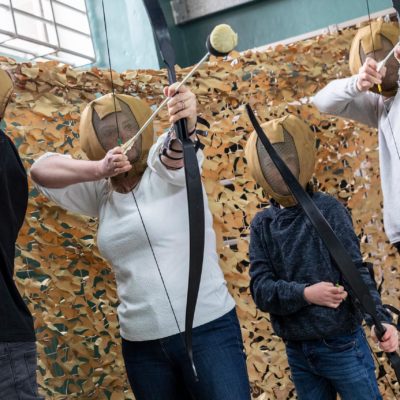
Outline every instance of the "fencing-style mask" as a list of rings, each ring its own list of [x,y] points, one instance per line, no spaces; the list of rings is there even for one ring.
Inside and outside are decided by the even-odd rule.
[[[139,99],[128,95],[115,94],[115,105],[114,103],[113,94],[107,94],[89,103],[83,111],[80,122],[80,138],[82,149],[90,160],[99,160],[105,157],[106,153],[113,148],[125,142],[136,134],[140,128],[147,120],[151,114],[151,109],[146,103]],[[132,167],[128,174],[121,174],[111,178],[113,185],[117,186],[120,181],[135,177],[142,175],[147,165],[147,158],[150,148],[153,143],[153,126],[151,123],[146,129],[127,155]]]
[[[315,159],[315,141],[314,134],[306,123],[292,115],[291,115],[264,123],[261,126],[274,148],[303,187],[305,188],[311,178],[314,171]],[[274,199],[284,207],[289,207],[298,203],[291,193],[283,179],[263,145],[257,136],[255,131],[250,136],[246,146],[245,153],[251,175],[264,190],[266,194]]]
[[[13,83],[10,76],[5,70],[1,69],[0,70],[0,121],[4,116],[5,110],[13,92]]]
[[[349,64],[350,70],[353,75],[358,74],[359,70],[364,63],[367,57],[373,58],[378,62],[384,59],[385,57],[399,41],[400,30],[397,23],[387,23],[379,20],[374,21],[358,30],[352,42],[349,57]],[[399,63],[393,55],[386,63],[386,74],[382,81],[382,94],[388,97],[394,96],[397,92],[399,75]],[[375,84],[370,90],[378,93],[378,89]]]

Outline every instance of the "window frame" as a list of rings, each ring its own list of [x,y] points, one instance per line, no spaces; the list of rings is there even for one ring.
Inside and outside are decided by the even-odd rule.
[[[6,55],[9,49],[11,55],[21,53],[21,58],[28,58],[30,62],[39,59],[57,60],[64,63],[68,63],[76,67],[95,63],[96,61],[92,32],[87,12],[86,2],[84,0],[85,11],[58,0],[48,0],[51,8],[52,20],[44,17],[32,14],[13,5],[13,0],[8,0],[8,6],[5,4],[0,4],[0,7],[7,10],[11,15],[14,32],[5,30],[0,27],[0,34],[9,37],[0,40],[0,47]],[[15,14],[17,13],[31,19],[54,27],[56,38],[56,44],[37,39],[18,33],[17,24]],[[53,4],[57,4],[79,14],[84,14],[87,19],[89,29],[89,33],[84,32],[61,23],[57,22]],[[59,28],[85,37],[90,39],[93,56],[89,55],[63,47],[60,43],[60,35]],[[14,39],[19,39],[41,46],[45,46],[50,51],[40,54],[27,48],[23,49],[6,43]],[[74,57],[78,57],[82,59],[82,63],[72,59],[68,61],[68,55]],[[60,52],[66,54],[66,57],[60,57],[56,55]],[[42,0],[36,0],[42,9],[43,5]]]

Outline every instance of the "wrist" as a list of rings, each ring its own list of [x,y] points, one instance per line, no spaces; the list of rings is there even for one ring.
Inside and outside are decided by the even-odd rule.
[[[188,134],[190,138],[192,138],[196,132],[196,127],[195,127],[191,130],[188,129]]]
[[[171,125],[169,129],[167,134],[166,141],[173,140],[171,139],[176,139],[177,137],[174,127],[174,125]]]
[[[310,286],[305,286],[303,292],[303,297],[304,299],[309,305],[312,304],[312,303],[309,298],[309,296]]]
[[[196,117],[193,121],[189,121],[189,119],[187,125],[187,131],[190,138],[196,131],[197,123],[197,119]]]
[[[94,180],[98,180],[103,179],[107,177],[104,172],[103,168],[103,164],[102,161],[104,160],[100,160],[96,161],[92,161],[93,170]]]
[[[160,159],[165,166],[165,162],[162,161],[162,156],[174,162],[182,160],[183,156],[182,144],[176,137],[175,129],[171,127],[168,132],[162,145],[160,148]]]
[[[355,81],[355,85],[354,85],[357,92],[361,93],[363,91],[361,87],[360,86],[360,82],[359,77],[358,75]]]

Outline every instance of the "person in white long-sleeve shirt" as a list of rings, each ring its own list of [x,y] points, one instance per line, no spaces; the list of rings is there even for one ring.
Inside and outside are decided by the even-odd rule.
[[[384,227],[390,242],[400,251],[400,210],[399,206],[400,198],[400,94],[398,90],[400,52],[400,46],[396,45],[398,38],[398,27],[393,28],[393,25],[380,22],[376,22],[372,27],[373,37],[371,41],[371,27],[363,27],[355,37],[350,54],[350,69],[354,71],[355,66],[361,65],[359,71],[351,77],[332,81],[313,98],[313,103],[322,112],[355,120],[378,129],[380,173],[383,198]],[[378,71],[378,64],[392,49],[395,45],[394,56],[390,58],[386,66]]]
[[[114,147],[118,141],[125,142],[134,135],[150,114],[148,106],[124,95],[116,97],[117,113],[111,96],[104,96],[90,104],[82,114],[80,131],[82,147],[92,161],[79,160],[52,153],[44,155],[33,164],[31,175],[41,191],[49,198],[70,211],[99,218],[97,241],[100,252],[111,264],[115,273],[120,304],[118,308],[123,355],[129,381],[137,400],[177,400],[184,399],[213,400],[250,400],[250,391],[241,334],[233,300],[229,293],[219,264],[212,219],[204,189],[203,194],[205,217],[205,240],[203,270],[194,320],[193,339],[193,356],[199,378],[197,383],[194,378],[181,333],[184,329],[189,270],[188,204],[181,143],[176,139],[173,129],[159,137],[154,146],[149,142],[153,135],[151,126],[125,156],[121,147]],[[184,86],[176,94],[175,85],[165,89],[165,95],[173,97],[168,106],[171,124],[182,118],[187,118],[188,131],[195,141],[197,112],[195,96]],[[204,158],[200,149],[196,154],[200,166]],[[152,249],[148,244],[147,233],[151,241]],[[157,267],[155,257],[161,272],[161,277]],[[143,218],[147,234],[142,223]]]

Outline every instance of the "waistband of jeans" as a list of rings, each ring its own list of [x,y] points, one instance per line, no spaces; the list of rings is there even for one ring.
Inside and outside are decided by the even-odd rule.
[[[359,325],[352,329],[338,333],[334,335],[327,336],[311,339],[292,340],[283,339],[283,340],[285,344],[294,346],[299,345],[305,343],[317,343],[327,339],[332,339],[336,338],[340,336],[348,336],[356,334],[360,332],[361,332],[362,334],[363,330],[362,326]]]

